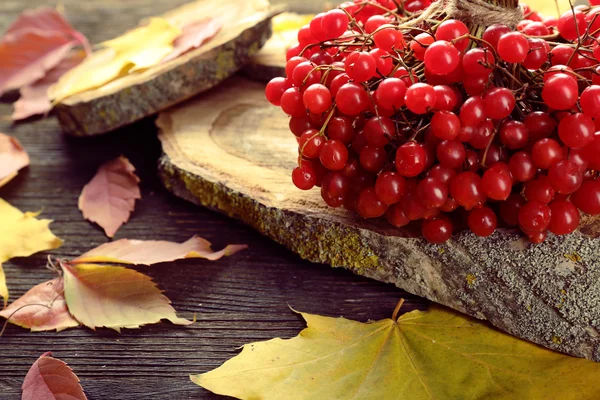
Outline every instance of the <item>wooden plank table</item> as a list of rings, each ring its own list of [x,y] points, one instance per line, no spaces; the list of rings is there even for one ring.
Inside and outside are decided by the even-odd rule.
[[[171,300],[181,316],[190,318],[197,312],[198,322],[190,327],[174,326],[167,322],[120,333],[105,329],[94,331],[81,328],[62,332],[32,333],[11,325],[0,340],[0,400],[20,400],[20,386],[31,364],[44,352],[50,351],[74,367],[90,400],[165,399],[219,399],[190,382],[188,375],[213,369],[237,353],[236,348],[248,342],[294,336],[304,327],[304,322],[287,307],[332,316],[342,316],[363,321],[388,317],[401,296],[408,300],[403,310],[426,307],[427,302],[391,286],[355,276],[348,272],[306,262],[243,225],[212,212],[191,205],[170,195],[161,186],[156,176],[156,166],[160,150],[153,121],[147,120],[109,135],[90,139],[75,139],[62,136],[54,117],[13,125],[4,117],[0,119],[0,131],[18,137],[31,156],[32,165],[8,185],[0,189],[0,196],[23,210],[43,210],[43,217],[54,219],[52,230],[66,242],[53,255],[63,257],[73,257],[108,240],[100,230],[84,221],[77,207],[77,199],[82,188],[102,163],[122,154],[130,158],[141,176],[143,198],[138,204],[131,221],[119,231],[117,238],[156,239],[183,241],[196,234],[208,239],[218,248],[228,243],[248,243],[249,249],[235,256],[211,263],[201,260],[191,260],[138,269],[153,277]],[[62,0],[70,21],[94,43],[108,39],[134,25],[140,18],[163,12],[185,2],[185,0]],[[4,266],[13,301],[34,285],[52,278],[54,274],[45,268],[46,254],[39,254],[29,258],[13,260]],[[3,0],[0,4],[0,32],[24,9],[49,4],[42,0]],[[5,97],[0,105],[0,116],[11,115],[11,99]]]

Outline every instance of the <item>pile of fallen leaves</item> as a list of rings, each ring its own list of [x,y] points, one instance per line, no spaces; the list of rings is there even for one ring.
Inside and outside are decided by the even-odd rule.
[[[72,95],[100,87],[127,75],[141,72],[154,66],[171,61],[211,40],[221,29],[222,23],[216,19],[199,16],[198,20],[184,25],[162,18],[153,18],[147,23],[115,39],[100,43],[94,53],[98,57],[88,57],[93,51],[84,35],[73,28],[59,11],[48,6],[24,12],[9,28],[0,41],[0,96],[14,90],[19,90],[20,98],[14,105],[12,117],[15,121],[50,112],[54,104]]]

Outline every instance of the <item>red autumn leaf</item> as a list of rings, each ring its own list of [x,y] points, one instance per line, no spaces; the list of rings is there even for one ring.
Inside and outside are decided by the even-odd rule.
[[[31,84],[43,78],[47,72],[57,66],[69,53],[72,48],[80,44],[89,52],[90,47],[86,38],[72,27],[57,10],[46,7],[42,7],[37,9],[24,12],[8,29],[4,36],[0,41],[0,95],[7,91],[21,88]]]
[[[88,400],[82,388],[77,377],[69,366],[61,360],[52,357],[50,352],[44,354],[34,363],[26,376],[22,386],[22,400]]]
[[[189,24],[183,27],[181,36],[175,40],[173,51],[164,58],[163,62],[169,61],[176,58],[185,53],[201,46],[216,36],[222,27],[222,23],[218,20],[210,18],[207,18],[203,20]]]
[[[71,25],[58,10],[48,7],[40,7],[35,9],[25,11],[10,25],[5,34],[14,34],[23,32],[29,30],[37,30],[47,32],[61,32],[66,36],[78,41],[87,51],[90,46],[88,41],[84,35],[74,29]]]
[[[47,93],[50,86],[57,82],[62,75],[82,62],[86,55],[84,51],[73,51],[55,67],[49,71],[44,77],[37,81],[20,89],[20,98],[14,105],[14,111],[12,115],[13,120],[20,120],[28,118],[35,115],[45,114],[51,111],[52,105]]]
[[[150,265],[164,262],[168,262],[186,258],[204,258],[213,261],[219,259],[224,256],[230,256],[246,248],[246,245],[230,245],[219,251],[215,252],[211,249],[211,243],[202,238],[198,237],[194,237],[183,243],[177,243],[165,241],[150,240],[149,241],[123,239],[113,242],[104,244],[92,250],[87,252],[73,260],[70,264],[99,262]]]
[[[18,140],[10,136],[0,133],[0,187],[4,185],[9,181],[16,176],[19,170],[29,165],[30,161],[29,157],[27,153],[20,144]]]
[[[79,208],[82,212],[85,219],[95,222],[103,228],[107,236],[112,238],[120,227],[129,220],[130,215],[134,208],[136,199],[141,199],[141,193],[138,185],[140,181],[134,172],[135,168],[126,157],[121,156],[101,166],[92,180],[84,187],[79,199]]]
[[[21,297],[13,302],[6,308],[0,312],[0,316],[7,319],[12,324],[35,331],[49,331],[53,330],[60,331],[72,327],[80,326],[79,324],[71,315],[68,310],[64,296],[64,287],[62,279],[58,278],[42,283],[32,288]]]
[[[44,77],[48,71],[56,66],[64,59],[74,46],[73,40],[60,32],[47,32],[36,30],[30,30],[6,35],[0,42],[0,95],[7,91],[20,88],[30,84]]]

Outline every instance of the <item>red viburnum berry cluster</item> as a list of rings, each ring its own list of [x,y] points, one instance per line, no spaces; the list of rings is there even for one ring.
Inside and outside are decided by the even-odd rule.
[[[385,217],[395,228],[417,223],[424,237],[434,243],[443,243],[465,222],[473,233],[483,237],[491,235],[499,225],[519,227],[533,243],[544,242],[549,231],[559,236],[571,233],[579,227],[580,211],[593,215],[600,214],[600,131],[600,86],[600,8],[578,6],[557,18],[544,18],[522,5],[525,18],[514,31],[507,26],[471,27],[440,12],[424,17],[421,12],[432,3],[428,0],[358,0],[318,15],[298,32],[298,44],[287,52],[286,78],[274,78],[266,87],[266,98],[291,117],[289,125],[299,144],[298,166],[292,173],[293,184],[305,191],[319,185],[324,201],[331,207],[344,207],[366,218]],[[517,6],[517,0],[495,0],[499,4]]]

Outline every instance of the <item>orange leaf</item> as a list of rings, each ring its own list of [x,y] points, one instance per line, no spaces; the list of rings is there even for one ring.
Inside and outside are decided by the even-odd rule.
[[[123,223],[128,221],[131,213],[135,207],[135,200],[142,198],[138,185],[141,180],[134,174],[135,169],[128,159],[122,156],[101,166],[92,180],[84,187],[79,199],[79,208],[83,214],[84,218],[96,223],[104,229],[106,235],[112,238]]]
[[[204,258],[212,261],[217,260],[225,256],[229,256],[246,248],[246,245],[230,245],[217,252],[212,251],[210,242],[200,237],[194,237],[183,243],[177,243],[165,241],[151,240],[146,241],[123,239],[113,242],[107,243],[87,252],[73,260],[71,264],[99,262],[150,265],[160,263],[173,261],[186,258]]]
[[[164,58],[163,61],[164,62],[174,59],[187,52],[201,46],[211,40],[213,37],[217,35],[223,25],[221,21],[211,18],[207,18],[203,20],[191,23],[183,27],[181,36],[176,39],[173,45],[174,46],[173,51]]]
[[[13,302],[5,309],[0,312],[0,316],[9,320],[9,322],[32,331],[49,331],[53,330],[60,331],[72,327],[76,327],[80,325],[69,313],[64,296],[63,279],[57,278],[46,282],[42,283],[32,288],[21,297]]]
[[[30,161],[29,157],[26,151],[23,149],[18,140],[10,136],[0,133],[0,187],[4,185],[17,175],[19,170],[29,165]]]
[[[67,364],[58,359],[51,357],[51,353],[45,353],[34,363],[26,376],[22,386],[22,400],[87,400],[78,378]]]
[[[33,83],[23,87],[20,90],[20,98],[14,105],[14,111],[12,115],[12,120],[22,120],[38,114],[45,114],[51,111],[52,105],[48,96],[48,91],[49,87],[56,83],[61,76],[82,62],[86,55],[84,51],[73,51],[55,67],[49,71],[44,77]]]

